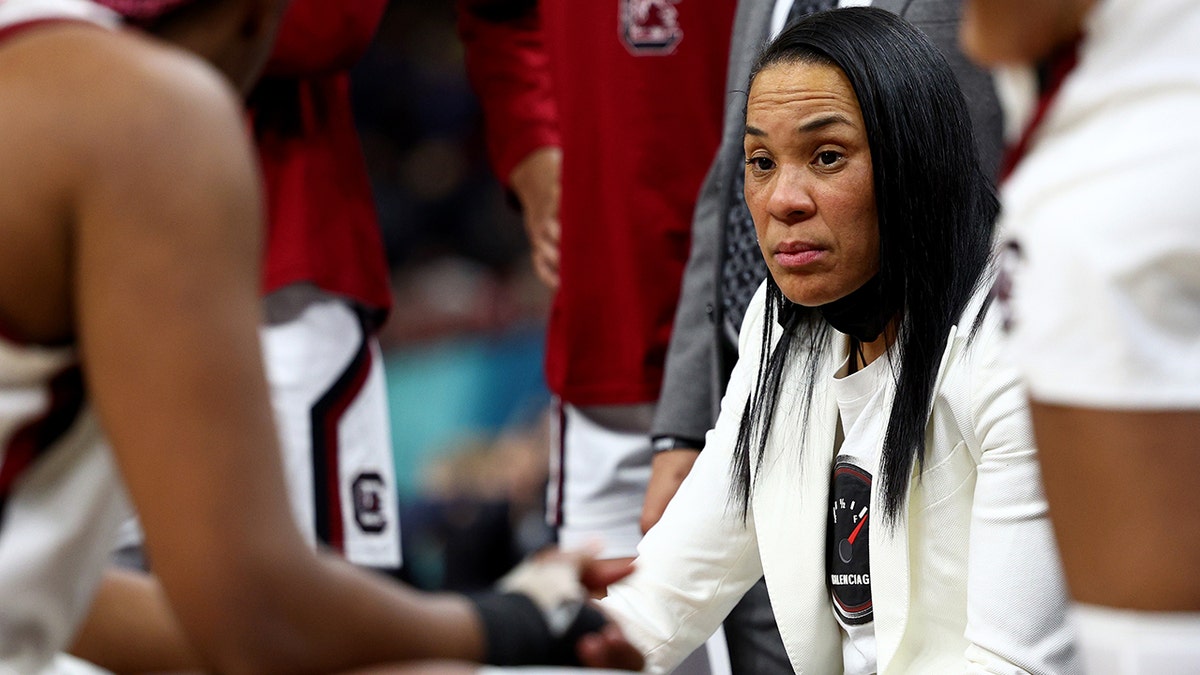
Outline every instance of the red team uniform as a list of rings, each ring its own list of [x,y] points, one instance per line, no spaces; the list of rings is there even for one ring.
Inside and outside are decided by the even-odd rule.
[[[389,273],[366,168],[351,109],[349,70],[371,43],[387,0],[350,0],[334,3],[317,0],[296,0],[289,5],[264,74],[247,101],[263,178],[267,212],[262,281],[265,321],[261,331],[263,361],[280,438],[291,507],[302,532],[311,544],[325,546],[357,564],[392,571],[401,565],[398,503],[382,358],[375,334],[391,306]],[[122,546],[141,541],[137,531],[122,533]]]
[[[348,70],[362,55],[371,41],[387,0],[358,0],[333,3],[304,0],[294,0],[288,11],[262,82],[252,100],[257,145],[267,187],[269,223],[264,271],[264,294],[303,281],[352,300],[375,312],[386,312],[391,304],[388,270],[368,178],[350,105]]]
[[[560,281],[550,314],[545,365],[549,387],[563,405],[556,485],[552,485],[550,509],[564,545],[578,545],[594,537],[605,541],[604,557],[632,556],[640,534],[638,522],[650,469],[649,419],[658,394],[683,271],[689,252],[691,220],[699,185],[715,151],[721,131],[726,64],[734,5],[731,0],[545,0],[539,3],[459,0],[460,31],[467,46],[467,69],[483,104],[490,159],[503,181],[523,158],[542,146],[562,147]]]
[[[351,110],[348,71],[370,44],[387,0],[297,0],[290,5],[263,79],[250,97],[250,112],[266,186],[268,221],[263,277],[267,322],[262,331],[264,360],[284,450],[284,461],[294,511],[306,536],[359,564],[382,568],[400,567],[398,508],[383,369],[375,332],[391,306],[389,275],[369,182]]]
[[[501,21],[481,17],[472,0],[460,0],[468,69],[484,107],[489,154],[496,174],[505,180],[517,163],[536,148],[555,144],[563,149],[561,276],[550,319],[546,365],[548,385],[563,401],[580,406],[652,402],[658,397],[667,343],[689,248],[692,213],[698,188],[720,138],[724,80],[734,2],[715,0],[569,2],[550,0],[540,3],[540,17],[529,14]]]

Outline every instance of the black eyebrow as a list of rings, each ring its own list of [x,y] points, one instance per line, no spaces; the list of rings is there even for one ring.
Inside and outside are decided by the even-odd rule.
[[[815,131],[824,127],[835,124],[844,124],[852,127],[851,121],[846,117],[840,114],[830,114],[808,122],[798,128],[798,132],[805,133]]]

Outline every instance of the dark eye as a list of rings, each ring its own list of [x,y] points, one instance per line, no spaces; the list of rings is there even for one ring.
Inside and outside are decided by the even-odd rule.
[[[774,162],[770,159],[765,157],[753,157],[746,160],[746,164],[753,170],[758,171],[768,171],[775,166]]]
[[[819,153],[817,157],[817,163],[824,166],[829,166],[835,164],[842,159],[842,154],[838,152],[830,150],[827,150]]]

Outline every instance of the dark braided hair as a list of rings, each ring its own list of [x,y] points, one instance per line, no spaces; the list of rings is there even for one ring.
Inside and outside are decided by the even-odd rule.
[[[849,80],[861,108],[871,154],[880,240],[878,287],[895,302],[885,304],[900,316],[889,357],[896,386],[880,463],[885,521],[895,525],[914,468],[923,466],[926,426],[932,403],[933,387],[946,339],[973,296],[989,263],[993,225],[999,206],[991,183],[980,166],[967,107],[954,75],[938,48],[919,30],[887,11],[864,6],[816,13],[786,30],[765,48],[753,67],[751,81],[763,70],[781,64],[818,64],[838,67]],[[746,403],[734,449],[732,499],[744,519],[750,502],[754,471],[761,467],[788,357],[798,349],[809,353],[803,390],[805,418],[781,422],[806,426],[819,368],[832,329],[818,309],[791,303],[769,276],[757,386]],[[772,350],[775,325],[783,332]]]

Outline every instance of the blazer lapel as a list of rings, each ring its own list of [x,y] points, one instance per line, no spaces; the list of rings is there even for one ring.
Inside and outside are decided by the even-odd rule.
[[[909,558],[908,546],[909,502],[905,499],[894,525],[884,520],[879,467],[880,456],[877,455],[872,471],[872,508],[877,510],[878,519],[873,522],[869,531],[870,545],[870,567],[877,655],[880,672],[884,672],[884,665],[892,661],[904,633],[910,609]],[[910,482],[916,480],[915,470]]]
[[[881,674],[887,671],[886,665],[892,662],[900,646],[909,616],[911,602],[909,544],[909,530],[915,526],[920,514],[911,513],[909,499],[905,499],[894,527],[886,526],[882,517],[882,481],[878,479],[881,453],[876,456],[872,472],[872,506],[879,505],[880,518],[870,528],[871,571],[877,646],[877,657]],[[936,394],[942,383],[948,363],[958,343],[957,326],[951,326],[932,390]],[[909,493],[921,477],[914,465],[909,483]]]
[[[939,364],[932,391],[934,395],[939,391],[945,376],[948,364],[951,358],[959,344],[959,331],[957,325],[952,325],[947,336],[945,348]],[[963,340],[968,336],[964,335]]]
[[[796,673],[824,674],[836,669],[841,664],[841,638],[831,609],[826,577],[824,536],[832,461],[831,451],[837,415],[836,400],[821,394],[829,363],[818,370],[817,390],[803,436],[804,415],[802,395],[803,367],[798,358],[789,367],[766,456],[763,471],[754,493],[754,519],[761,550],[763,567],[784,645],[806,645],[802,653],[790,648],[789,655]]]

